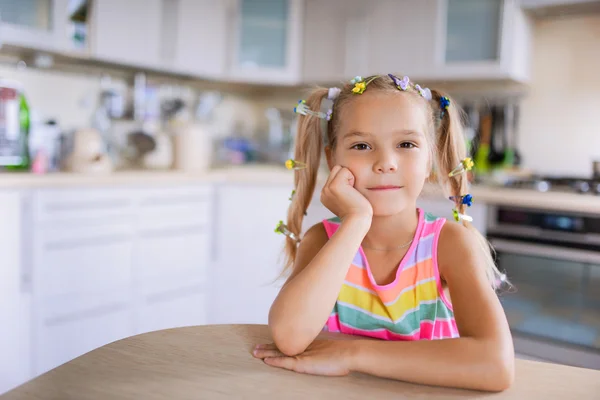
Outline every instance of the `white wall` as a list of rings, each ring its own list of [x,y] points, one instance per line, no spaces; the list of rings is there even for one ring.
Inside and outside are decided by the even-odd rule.
[[[594,158],[600,160],[600,15],[536,21],[534,31],[532,79],[528,95],[524,98],[521,117],[519,145],[524,161],[524,166],[545,174],[569,174],[590,176],[592,172],[591,162]]]

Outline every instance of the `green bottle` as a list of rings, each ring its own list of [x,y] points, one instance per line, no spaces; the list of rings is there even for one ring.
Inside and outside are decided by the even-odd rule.
[[[4,113],[11,113],[11,115],[5,115],[4,124],[0,137],[0,154],[6,157],[0,157],[0,168],[4,167],[6,171],[26,171],[30,169],[31,163],[29,151],[30,115],[30,109],[23,91],[7,82],[2,82],[2,90],[10,94],[2,99],[3,103],[2,105]],[[10,125],[9,119],[16,119],[18,124],[16,138],[7,131],[12,129]],[[7,106],[7,102],[16,102],[16,107],[11,107]]]

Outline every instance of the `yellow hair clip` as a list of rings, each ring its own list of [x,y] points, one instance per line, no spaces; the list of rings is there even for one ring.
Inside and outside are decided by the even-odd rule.
[[[474,221],[472,217],[465,214],[463,214],[459,213],[457,209],[453,209],[452,212],[453,212],[453,216],[456,222],[458,222],[461,220],[465,220],[470,222]]]
[[[470,170],[473,168],[474,164],[473,160],[469,157],[463,159],[458,166],[453,169],[447,176],[452,177],[460,174]]]
[[[298,170],[303,169],[307,167],[305,163],[300,161],[297,161],[292,159],[288,159],[285,163],[286,168],[289,170]]]

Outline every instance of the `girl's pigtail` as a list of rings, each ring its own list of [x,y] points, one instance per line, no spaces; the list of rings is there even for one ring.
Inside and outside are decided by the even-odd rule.
[[[499,271],[494,260],[494,250],[485,237],[470,223],[466,213],[466,208],[470,205],[472,198],[468,193],[469,185],[466,170],[470,169],[470,160],[467,156],[467,147],[463,129],[460,110],[448,96],[436,90],[432,90],[432,98],[433,104],[440,105],[434,109],[438,122],[436,136],[436,142],[438,158],[436,162],[438,180],[443,189],[450,192],[450,197],[455,203],[454,217],[473,233],[476,242],[483,251],[485,258],[485,271],[492,288],[499,289],[501,285],[508,284],[505,275]]]
[[[313,196],[319,170],[324,139],[322,129],[323,119],[315,115],[299,115],[295,144],[295,151],[294,160],[303,164],[302,168],[295,169],[295,188],[292,196],[287,218],[287,228],[293,235],[286,236],[285,251],[285,261],[282,275],[286,274],[294,264],[297,252],[297,238],[301,237],[302,224],[305,214]],[[311,110],[319,112],[322,100],[328,96],[328,88],[318,88],[310,95],[303,104]]]

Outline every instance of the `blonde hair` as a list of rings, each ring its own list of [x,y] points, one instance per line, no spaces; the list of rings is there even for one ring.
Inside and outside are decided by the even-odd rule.
[[[448,95],[436,90],[431,90],[432,98],[429,102],[414,89],[403,91],[398,89],[393,81],[386,75],[369,77],[364,79],[368,84],[366,91],[388,92],[403,95],[414,96],[415,103],[424,106],[428,116],[426,137],[429,145],[431,167],[436,171],[439,185],[452,196],[462,196],[468,193],[468,181],[465,173],[451,177],[447,176],[467,155],[467,150],[462,121],[462,112]],[[323,148],[322,120],[318,116],[299,116],[295,145],[295,160],[306,162],[306,168],[295,171],[295,191],[287,217],[287,228],[300,238],[303,218],[312,198],[315,189]],[[331,120],[326,123],[326,141],[333,150],[336,145],[336,136],[345,105],[358,95],[352,92],[353,84],[347,83],[341,89],[340,93],[333,103]],[[485,259],[485,272],[490,283],[494,288],[499,281],[504,281],[504,276],[497,268],[492,254],[494,250],[484,236],[468,221],[462,220],[462,224],[472,232],[478,247],[482,249]],[[328,96],[328,89],[319,87],[313,90],[306,100],[306,104],[311,110],[319,111],[323,100]],[[285,247],[285,261],[283,274],[289,271],[294,264],[297,252],[297,242],[287,236]],[[443,96],[450,99],[450,107],[441,115],[440,100]],[[464,214],[466,205],[462,204],[456,206],[459,213]]]

